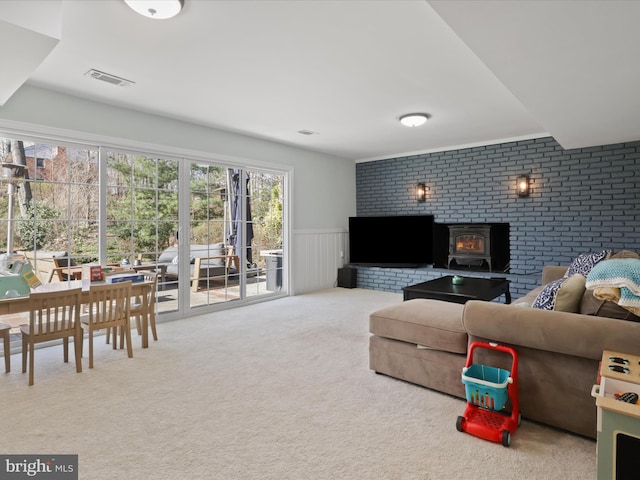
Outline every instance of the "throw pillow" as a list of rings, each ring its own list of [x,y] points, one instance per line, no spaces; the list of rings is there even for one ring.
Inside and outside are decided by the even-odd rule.
[[[171,263],[177,265],[179,262],[179,257],[176,255],[173,259]],[[195,256],[190,256],[190,264],[194,264],[195,262]]]
[[[580,274],[575,274],[565,280],[562,284],[556,295],[554,310],[559,311],[577,313],[580,308],[580,303],[585,290],[586,278]]]
[[[169,247],[163,251],[160,255],[158,259],[158,263],[168,263],[172,262],[172,261],[178,253],[177,247]]]
[[[620,259],[631,258],[640,259],[640,255],[632,251],[626,250],[621,250],[621,251],[614,254],[609,257],[611,259]]]
[[[583,275],[577,274],[567,278],[565,277],[551,281],[546,285],[538,295],[531,307],[546,310],[555,310],[569,312],[577,312],[584,292],[586,279]]]
[[[575,274],[580,274],[586,277],[594,266],[599,262],[607,257],[611,252],[608,250],[601,251],[587,254],[581,254],[572,261],[565,275],[565,278],[569,277]]]

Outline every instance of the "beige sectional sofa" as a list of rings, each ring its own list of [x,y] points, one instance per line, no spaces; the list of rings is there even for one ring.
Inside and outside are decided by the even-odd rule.
[[[592,438],[596,438],[596,406],[590,392],[596,380],[603,349],[640,355],[640,324],[637,317],[616,310],[615,316],[624,318],[609,318],[603,301],[595,299],[591,290],[585,290],[577,308],[584,313],[578,313],[530,308],[541,290],[541,286],[509,305],[497,303],[472,300],[463,305],[434,300],[414,299],[382,309],[370,315],[370,368],[374,371],[459,397],[465,397],[461,376],[469,343],[478,340],[495,342],[513,347],[519,356],[519,400],[522,417]],[[510,369],[510,356],[486,349],[475,349],[474,362]],[[543,271],[542,285],[564,276],[568,267],[546,266]],[[452,429],[457,420],[452,418]]]

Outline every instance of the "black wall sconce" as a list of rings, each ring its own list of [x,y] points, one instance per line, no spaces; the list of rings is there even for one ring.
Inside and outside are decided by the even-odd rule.
[[[524,174],[517,177],[517,193],[519,197],[528,197],[530,193],[530,179],[528,175]]]
[[[418,183],[416,186],[416,198],[418,203],[422,203],[426,202],[427,192],[427,188],[425,184],[423,183]]]

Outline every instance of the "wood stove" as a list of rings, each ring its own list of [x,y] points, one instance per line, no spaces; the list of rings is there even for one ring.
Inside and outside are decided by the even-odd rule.
[[[453,260],[459,265],[466,265],[480,267],[486,261],[490,272],[492,269],[491,244],[491,225],[470,225],[449,225],[449,246],[448,267],[449,269]]]

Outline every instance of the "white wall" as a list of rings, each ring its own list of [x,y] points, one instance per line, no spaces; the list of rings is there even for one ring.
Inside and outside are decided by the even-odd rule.
[[[348,233],[344,230],[326,229],[320,230],[315,229],[311,230],[295,230],[294,235],[293,275],[296,280],[296,292],[300,293],[335,286],[337,279],[337,269],[343,267],[348,260]]]
[[[324,236],[323,231],[347,231],[348,216],[355,215],[355,163],[351,161],[287,145],[214,129],[83,99],[31,86],[25,85],[16,92],[0,110],[0,127],[19,122],[67,132],[78,132],[78,141],[102,137],[155,145],[161,150],[166,146],[172,151],[183,150],[210,154],[213,159],[231,157],[259,165],[277,165],[292,169],[292,230],[294,234],[291,262],[303,261],[295,248],[301,243],[295,240],[297,231],[304,231],[304,245],[309,246],[309,231],[318,230],[320,238]],[[319,266],[319,270],[298,268],[292,264],[294,274],[293,293],[300,293],[314,289],[331,287],[333,282],[324,273],[320,282],[317,277],[324,262],[332,267],[343,260],[335,257],[337,250],[310,251],[305,247],[307,254],[312,255],[314,264]]]

